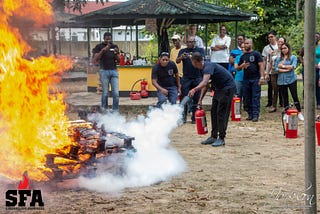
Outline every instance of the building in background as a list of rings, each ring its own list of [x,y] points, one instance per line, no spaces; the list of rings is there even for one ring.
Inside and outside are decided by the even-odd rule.
[[[111,29],[109,28],[58,28],[56,27],[53,32],[49,29],[37,29],[30,32],[29,38],[31,45],[37,49],[35,55],[39,55],[45,50],[50,53],[54,53],[82,57],[88,56],[88,49],[85,47],[88,43],[88,38],[90,33],[90,43],[92,47],[103,40],[103,34],[106,32],[112,32],[113,37],[113,41],[120,45],[119,47],[125,52],[131,52],[135,48],[134,44],[136,40],[136,28],[131,26],[118,26]],[[74,11],[68,7],[65,8],[64,12],[56,12],[56,19],[68,19],[76,16],[86,14],[101,9],[112,6],[121,2],[105,2],[104,4],[94,1],[88,1],[81,11]],[[152,35],[144,34],[145,26],[138,26],[138,42],[148,42],[152,39]],[[53,39],[53,35],[55,35],[56,47],[52,47],[51,42]]]

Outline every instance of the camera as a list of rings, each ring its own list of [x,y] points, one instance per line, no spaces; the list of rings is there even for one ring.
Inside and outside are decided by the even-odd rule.
[[[191,57],[190,58],[192,57],[192,52],[187,53],[185,52],[184,51],[185,58]]]

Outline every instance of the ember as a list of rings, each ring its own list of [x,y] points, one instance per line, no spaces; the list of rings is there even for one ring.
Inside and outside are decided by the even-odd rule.
[[[69,122],[68,134],[74,143],[57,151],[55,154],[46,154],[46,167],[50,168],[53,171],[44,173],[50,179],[59,181],[63,179],[75,178],[81,175],[89,177],[94,177],[96,174],[98,165],[104,164],[108,161],[106,157],[115,156],[122,159],[135,150],[132,144],[133,138],[120,133],[112,132],[108,133],[103,126],[98,128],[96,124],[81,120]],[[115,165],[110,168],[118,167],[122,167],[119,165]],[[123,169],[120,169],[122,174]],[[98,168],[105,168],[102,166]]]

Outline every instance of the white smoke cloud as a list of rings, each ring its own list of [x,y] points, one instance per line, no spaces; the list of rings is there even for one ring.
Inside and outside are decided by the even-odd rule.
[[[170,147],[170,143],[169,134],[180,124],[182,109],[177,105],[164,105],[162,109],[153,109],[149,111],[146,117],[140,115],[134,120],[127,122],[124,116],[117,114],[100,115],[99,119],[95,114],[95,120],[98,120],[98,125],[104,124],[108,132],[109,131],[121,132],[129,136],[135,137],[133,144],[137,151],[132,158],[126,159],[126,169],[124,175],[116,175],[108,173],[90,179],[86,178],[80,178],[80,185],[90,190],[102,192],[118,192],[124,189],[124,188],[146,186],[162,181],[168,180],[173,176],[178,175],[186,169],[186,163],[176,150]]]

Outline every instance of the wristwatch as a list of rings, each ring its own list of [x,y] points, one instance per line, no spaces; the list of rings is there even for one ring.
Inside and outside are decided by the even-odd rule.
[[[264,80],[265,78],[264,77],[260,77],[260,80]]]

